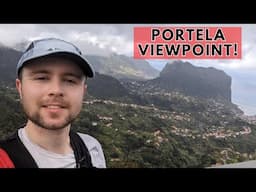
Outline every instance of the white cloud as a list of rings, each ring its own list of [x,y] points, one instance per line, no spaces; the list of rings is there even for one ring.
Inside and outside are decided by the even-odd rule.
[[[26,41],[30,38],[37,34],[38,27],[36,25],[28,24],[0,24],[0,31],[1,43],[7,46],[9,46],[11,47],[18,43],[22,41]]]
[[[0,24],[0,34],[1,38],[0,42],[5,45],[12,47],[21,42],[26,42],[41,38],[50,37],[62,38],[66,40],[74,43],[81,48],[83,52],[90,54],[101,54],[105,55],[109,54],[114,51],[119,54],[123,54],[131,56],[133,51],[132,32],[132,25],[125,25],[89,24],[45,24]],[[129,30],[123,30],[125,29],[131,29]]]

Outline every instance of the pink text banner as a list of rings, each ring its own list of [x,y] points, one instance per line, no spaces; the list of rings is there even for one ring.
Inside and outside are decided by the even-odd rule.
[[[134,27],[134,58],[137,59],[241,59],[242,55],[241,54],[241,43],[242,39],[241,34],[241,27]]]

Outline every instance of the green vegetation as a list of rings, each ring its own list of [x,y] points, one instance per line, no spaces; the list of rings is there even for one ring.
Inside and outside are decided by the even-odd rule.
[[[155,101],[154,105],[145,106],[118,102],[109,100],[98,100],[92,97],[87,97],[86,101],[79,117],[73,124],[73,129],[96,137],[102,145],[106,158],[108,167],[144,167],[148,168],[177,167],[205,167],[220,163],[218,164],[237,162],[256,158],[256,152],[255,148],[256,144],[256,126],[242,119],[233,112],[233,108],[227,105],[211,100],[206,100],[187,97],[180,95],[175,95],[175,99],[165,96],[165,100],[172,108],[172,110],[165,109],[161,103],[157,105],[157,101],[161,100],[164,102],[164,96],[152,96],[148,99]],[[0,138],[4,138],[25,123],[25,118],[19,103],[18,96],[15,89],[1,86],[0,91],[0,122],[1,126],[0,133]]]

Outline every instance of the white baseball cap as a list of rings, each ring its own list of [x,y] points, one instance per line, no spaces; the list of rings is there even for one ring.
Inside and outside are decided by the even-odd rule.
[[[17,65],[16,72],[17,76],[19,74],[20,70],[24,65],[26,62],[34,59],[52,55],[56,55],[65,56],[77,63],[87,77],[92,77],[94,76],[94,72],[92,67],[84,57],[79,49],[74,45],[73,44],[60,39],[54,38],[46,38],[44,39],[36,40],[30,43],[30,44],[25,52],[24,52]]]

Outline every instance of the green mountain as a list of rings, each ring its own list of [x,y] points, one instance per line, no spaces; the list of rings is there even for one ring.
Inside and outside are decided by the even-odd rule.
[[[21,55],[21,52],[15,50],[11,48],[5,47],[1,47],[0,45],[0,80],[1,82],[10,83],[14,85],[15,81],[15,77],[16,73],[15,74],[17,62]]]
[[[100,74],[96,72],[95,75],[96,76],[92,79],[88,79],[88,94],[101,99],[112,99],[125,97],[129,96],[128,90],[116,79],[110,76],[106,75]]]
[[[205,98],[211,98],[215,99],[224,100],[231,102],[231,77],[223,71],[216,69],[212,67],[207,68],[205,67],[197,67],[188,62],[176,61],[172,63],[167,63],[163,70],[161,72],[159,77],[146,82],[142,89],[152,90],[152,86],[155,89],[162,89],[170,91],[168,92],[176,91],[184,93],[185,95],[198,97]]]
[[[160,105],[140,105],[129,102],[100,99],[92,96],[86,98],[84,102],[84,106],[78,119],[74,122],[73,127],[75,130],[93,135],[102,143],[106,158],[108,167],[207,167],[219,164],[238,162],[251,159],[255,159],[256,129],[256,125],[241,118],[239,111],[236,111],[234,107],[211,99],[200,99],[174,92],[172,93],[152,94],[151,97],[156,97],[153,99],[165,99],[175,104],[174,110],[166,110]],[[26,122],[20,107],[17,94],[15,89],[7,87],[1,87],[0,96],[0,107],[5,110],[0,110],[1,124],[0,138],[4,138]],[[145,99],[148,95],[144,95]]]

